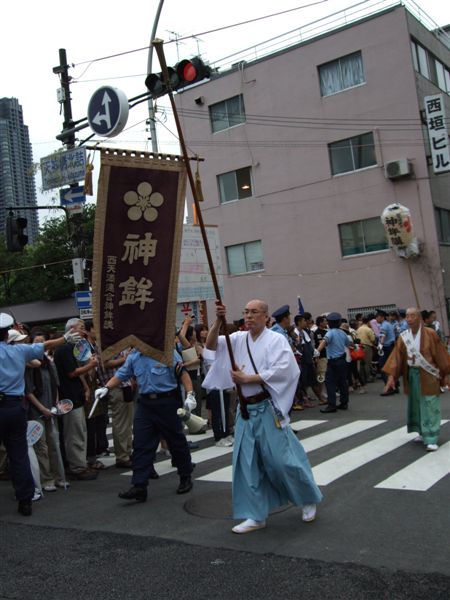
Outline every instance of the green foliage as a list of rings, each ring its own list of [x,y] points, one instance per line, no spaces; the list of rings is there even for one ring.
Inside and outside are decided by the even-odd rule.
[[[0,235],[0,306],[30,302],[40,300],[55,300],[69,297],[75,290],[72,276],[73,240],[74,227],[72,222],[69,230],[65,216],[48,219],[40,228],[38,239],[32,246],[26,246],[22,253],[9,253],[6,249],[4,237]],[[80,220],[81,227],[79,232],[85,247],[85,255],[88,266],[92,264],[93,239],[95,212],[95,205],[87,205]]]

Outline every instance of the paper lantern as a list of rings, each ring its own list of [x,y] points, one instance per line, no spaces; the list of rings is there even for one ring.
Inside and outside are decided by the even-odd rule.
[[[386,232],[390,247],[396,251],[398,255],[407,258],[419,255],[418,245],[417,240],[414,236],[410,210],[401,204],[396,203],[390,205],[385,208],[381,216],[381,220]]]

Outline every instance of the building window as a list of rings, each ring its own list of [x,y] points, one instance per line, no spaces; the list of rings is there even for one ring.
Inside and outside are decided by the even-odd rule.
[[[363,65],[361,52],[359,51],[319,66],[319,73],[321,92],[321,96],[328,96],[346,89],[352,88],[365,82]]]
[[[374,143],[373,132],[367,133],[328,144],[332,174],[334,175],[359,170],[377,164]]]
[[[414,70],[419,73],[431,81],[444,92],[450,94],[450,70],[429,51],[414,40],[411,40],[411,47]]]
[[[450,244],[450,211],[445,209],[435,208],[435,212],[436,222],[438,237],[440,243]]]
[[[261,240],[235,245],[226,247],[227,260],[228,264],[228,270],[230,275],[234,275],[263,270],[264,266]]]
[[[209,107],[212,129],[213,133],[227,129],[245,122],[245,109],[242,95],[238,95],[221,102],[214,104]]]
[[[250,167],[246,167],[238,170],[228,172],[217,176],[219,188],[220,202],[223,203],[246,198],[252,196],[251,173]]]
[[[373,218],[341,224],[339,226],[339,233],[341,245],[342,256],[347,256],[372,252],[388,249],[388,244],[383,225],[379,217]]]

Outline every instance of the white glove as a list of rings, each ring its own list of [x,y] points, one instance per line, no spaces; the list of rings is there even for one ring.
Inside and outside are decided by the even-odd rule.
[[[378,347],[378,351],[380,352],[383,351],[383,344],[379,343],[377,349]]]
[[[314,351],[313,357],[316,358],[320,357],[320,354],[318,350],[316,348]]]
[[[191,412],[197,407],[197,403],[196,401],[194,392],[188,392],[185,399],[184,408],[190,412]]]
[[[72,331],[68,331],[63,336],[67,343],[75,344],[82,339],[82,335],[78,332]]]
[[[101,399],[102,398],[103,398],[109,393],[110,389],[106,387],[102,387],[95,390],[94,395],[96,401]]]

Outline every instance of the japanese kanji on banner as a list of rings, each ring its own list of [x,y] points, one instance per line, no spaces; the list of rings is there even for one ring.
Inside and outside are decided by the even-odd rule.
[[[408,208],[400,204],[396,203],[390,205],[385,208],[381,216],[382,222],[391,247],[395,250],[398,255],[404,258],[408,258],[419,255],[418,242],[414,235],[410,212]]]
[[[94,239],[93,287],[94,322],[103,359],[107,359],[129,346],[134,346],[143,353],[169,365],[172,363],[176,313],[177,291],[181,247],[186,179],[185,167],[180,157],[169,156],[162,159],[153,159],[149,153],[102,150]]]

